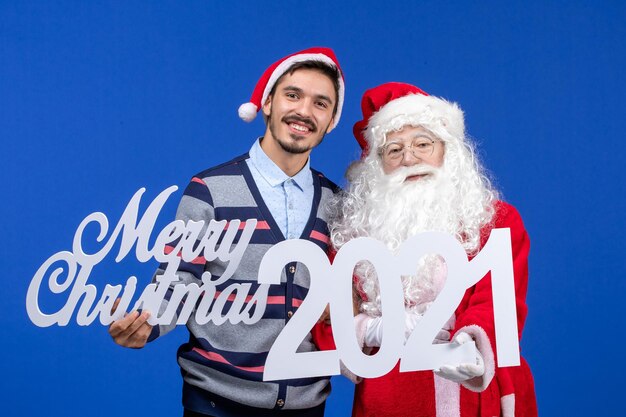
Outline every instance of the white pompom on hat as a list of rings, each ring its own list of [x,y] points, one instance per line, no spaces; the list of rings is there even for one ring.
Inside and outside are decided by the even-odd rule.
[[[314,47],[297,52],[281,59],[270,66],[263,74],[257,83],[252,94],[250,101],[241,105],[238,110],[239,117],[246,122],[250,122],[255,119],[258,112],[267,99],[270,92],[279,78],[289,70],[296,63],[308,61],[319,61],[337,69],[340,75],[338,82],[339,88],[337,102],[337,110],[334,117],[333,128],[337,125],[340,119],[345,95],[345,88],[343,75],[337,59],[334,53],[330,48],[318,47]]]

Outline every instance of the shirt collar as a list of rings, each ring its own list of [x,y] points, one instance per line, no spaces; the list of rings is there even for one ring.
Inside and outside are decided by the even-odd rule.
[[[269,158],[260,145],[260,140],[263,138],[259,138],[253,144],[249,152],[250,160],[257,169],[263,178],[273,187],[283,184],[286,181],[291,178],[300,189],[304,189],[305,187],[312,186],[313,181],[310,169],[310,158],[308,158],[306,163],[302,169],[297,174],[292,177],[290,177],[283,171]]]

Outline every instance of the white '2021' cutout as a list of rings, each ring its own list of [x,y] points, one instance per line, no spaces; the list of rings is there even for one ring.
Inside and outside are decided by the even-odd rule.
[[[271,248],[261,262],[258,279],[260,283],[279,284],[281,271],[288,262],[300,262],[308,268],[311,278],[311,286],[306,299],[272,346],[265,364],[264,380],[274,380],[339,374],[340,361],[357,376],[371,378],[386,375],[400,359],[400,372],[436,369],[447,363],[460,363],[474,360],[474,343],[468,343],[458,346],[451,344],[432,344],[433,339],[458,306],[466,290],[475,284],[490,271],[491,275],[498,366],[519,366],[519,356],[510,234],[510,229],[493,229],[488,241],[478,255],[470,261],[460,243],[450,235],[438,232],[423,233],[405,241],[394,256],[383,243],[370,238],[359,238],[349,242],[340,249],[331,265],[325,253],[314,244],[307,241],[284,241]],[[377,271],[380,286],[384,335],[379,352],[370,356],[363,353],[356,339],[352,308],[352,276],[356,263],[369,260]],[[439,254],[445,261],[448,273],[444,288],[404,345],[403,340],[404,306],[400,276],[414,274],[417,260],[426,254]],[[329,302],[336,350],[296,353],[298,347],[324,309]]]

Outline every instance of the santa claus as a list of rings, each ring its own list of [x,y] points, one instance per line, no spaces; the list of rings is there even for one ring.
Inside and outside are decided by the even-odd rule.
[[[525,298],[527,289],[529,240],[521,219],[515,208],[501,200],[478,161],[472,146],[465,133],[463,113],[457,104],[427,94],[415,86],[401,83],[387,83],[367,91],[362,98],[363,119],[354,125],[354,134],[363,151],[361,160],[352,164],[347,173],[349,186],[335,207],[335,216],[330,225],[332,243],[337,250],[352,239],[365,236],[381,240],[393,251],[407,238],[424,231],[442,231],[453,235],[462,243],[470,259],[478,253],[493,228],[511,228],[518,325],[520,336],[527,313]],[[469,363],[450,364],[433,371],[399,373],[398,367],[383,377],[363,380],[356,386],[353,416],[537,416],[532,374],[523,358],[519,367],[496,368],[493,307],[489,274],[466,292],[461,303],[433,343],[450,342],[459,344],[475,341],[477,358]],[[402,277],[406,313],[405,330],[409,334],[441,290],[446,278],[446,267],[442,258],[435,254],[420,259],[415,275]],[[365,349],[379,347],[383,335],[379,286],[375,270],[366,262],[355,269],[355,291],[358,295],[357,335]]]

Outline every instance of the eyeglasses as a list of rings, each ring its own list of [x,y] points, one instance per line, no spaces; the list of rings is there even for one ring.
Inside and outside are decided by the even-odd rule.
[[[435,140],[423,138],[411,141],[410,145],[406,146],[399,142],[391,142],[379,148],[379,153],[386,164],[396,164],[403,160],[407,148],[415,158],[429,157],[433,154],[435,145]]]

